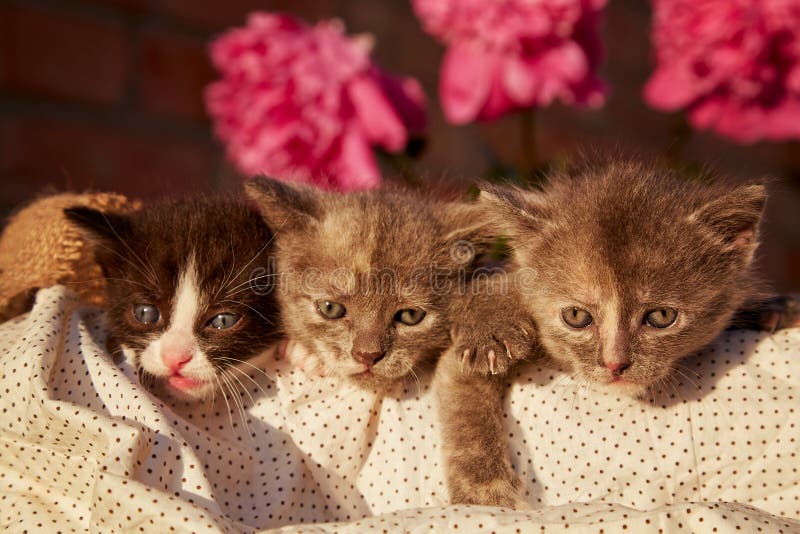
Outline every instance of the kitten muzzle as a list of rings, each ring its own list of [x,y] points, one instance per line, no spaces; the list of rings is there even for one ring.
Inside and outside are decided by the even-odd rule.
[[[170,386],[180,391],[189,391],[205,385],[206,381],[199,380],[178,374],[170,376],[168,380]]]
[[[354,350],[352,354],[354,358],[357,362],[361,363],[367,366],[368,370],[370,369],[379,362],[386,356],[386,352],[368,352],[356,351]]]

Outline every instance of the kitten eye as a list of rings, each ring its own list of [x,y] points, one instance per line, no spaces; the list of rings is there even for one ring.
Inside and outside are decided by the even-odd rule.
[[[416,308],[405,309],[400,310],[395,314],[394,319],[395,321],[411,326],[415,325],[421,322],[426,315],[426,311]]]
[[[153,324],[159,321],[160,315],[158,308],[150,304],[139,304],[134,306],[133,311],[134,317],[140,322],[144,324]]]
[[[338,319],[344,316],[346,312],[346,309],[343,305],[336,302],[328,301],[317,301],[316,304],[318,310],[325,318],[332,319]]]
[[[235,325],[240,320],[241,316],[237,314],[231,313],[225,312],[227,313],[220,313],[211,318],[207,324],[207,326],[218,330],[222,330],[227,329]]]
[[[644,323],[652,327],[662,329],[671,326],[677,320],[678,312],[675,308],[665,307],[663,308],[659,308],[648,312],[644,319]]]
[[[576,307],[562,309],[562,317],[567,325],[573,328],[580,329],[585,328],[592,324],[593,320],[592,315],[586,310]]]

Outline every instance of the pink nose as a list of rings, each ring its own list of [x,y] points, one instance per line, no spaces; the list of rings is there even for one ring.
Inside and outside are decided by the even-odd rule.
[[[186,351],[166,351],[162,353],[162,360],[167,367],[174,372],[178,372],[183,365],[192,359],[192,354]]]
[[[604,365],[613,372],[619,374],[630,366],[630,362],[620,361],[615,361],[609,362],[605,361]]]

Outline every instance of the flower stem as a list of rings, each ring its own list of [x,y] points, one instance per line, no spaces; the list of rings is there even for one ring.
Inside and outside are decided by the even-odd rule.
[[[535,108],[528,108],[520,112],[520,135],[521,149],[525,167],[522,173],[523,181],[529,184],[534,182],[538,168],[538,153],[536,143],[536,112]]]

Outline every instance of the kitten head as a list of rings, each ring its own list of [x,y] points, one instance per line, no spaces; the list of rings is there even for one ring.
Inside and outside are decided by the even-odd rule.
[[[551,357],[569,365],[585,379],[634,396],[643,395],[649,387],[669,380],[672,372],[680,373],[679,359],[711,342],[727,325],[734,311],[761,290],[753,269],[753,256],[758,243],[758,228],[766,197],[763,185],[726,186],[692,182],[668,172],[630,161],[587,165],[568,173],[553,176],[542,193],[493,188],[482,195],[484,204],[511,224],[510,230],[519,263],[534,272],[535,287],[528,288],[525,299],[538,327],[542,343]]]
[[[107,312],[110,335],[118,344],[135,350],[135,363],[143,381],[184,400],[201,400],[230,387],[239,380],[233,367],[264,351],[278,336],[277,314],[271,288],[273,277],[270,255],[270,232],[257,212],[243,203],[235,201],[197,201],[156,203],[134,214],[122,215],[80,207],[64,210],[67,218],[78,225],[95,244],[95,256],[107,279]]]
[[[468,222],[471,217],[458,215],[466,206],[444,211],[442,204],[416,197],[384,191],[336,194],[256,177],[248,186],[248,192],[260,206],[270,226],[275,229],[277,268],[281,275],[279,297],[283,322],[288,336],[304,345],[322,361],[326,373],[349,378],[364,388],[382,388],[403,379],[422,363],[434,359],[449,343],[448,301],[460,268],[469,261],[477,232]]]

